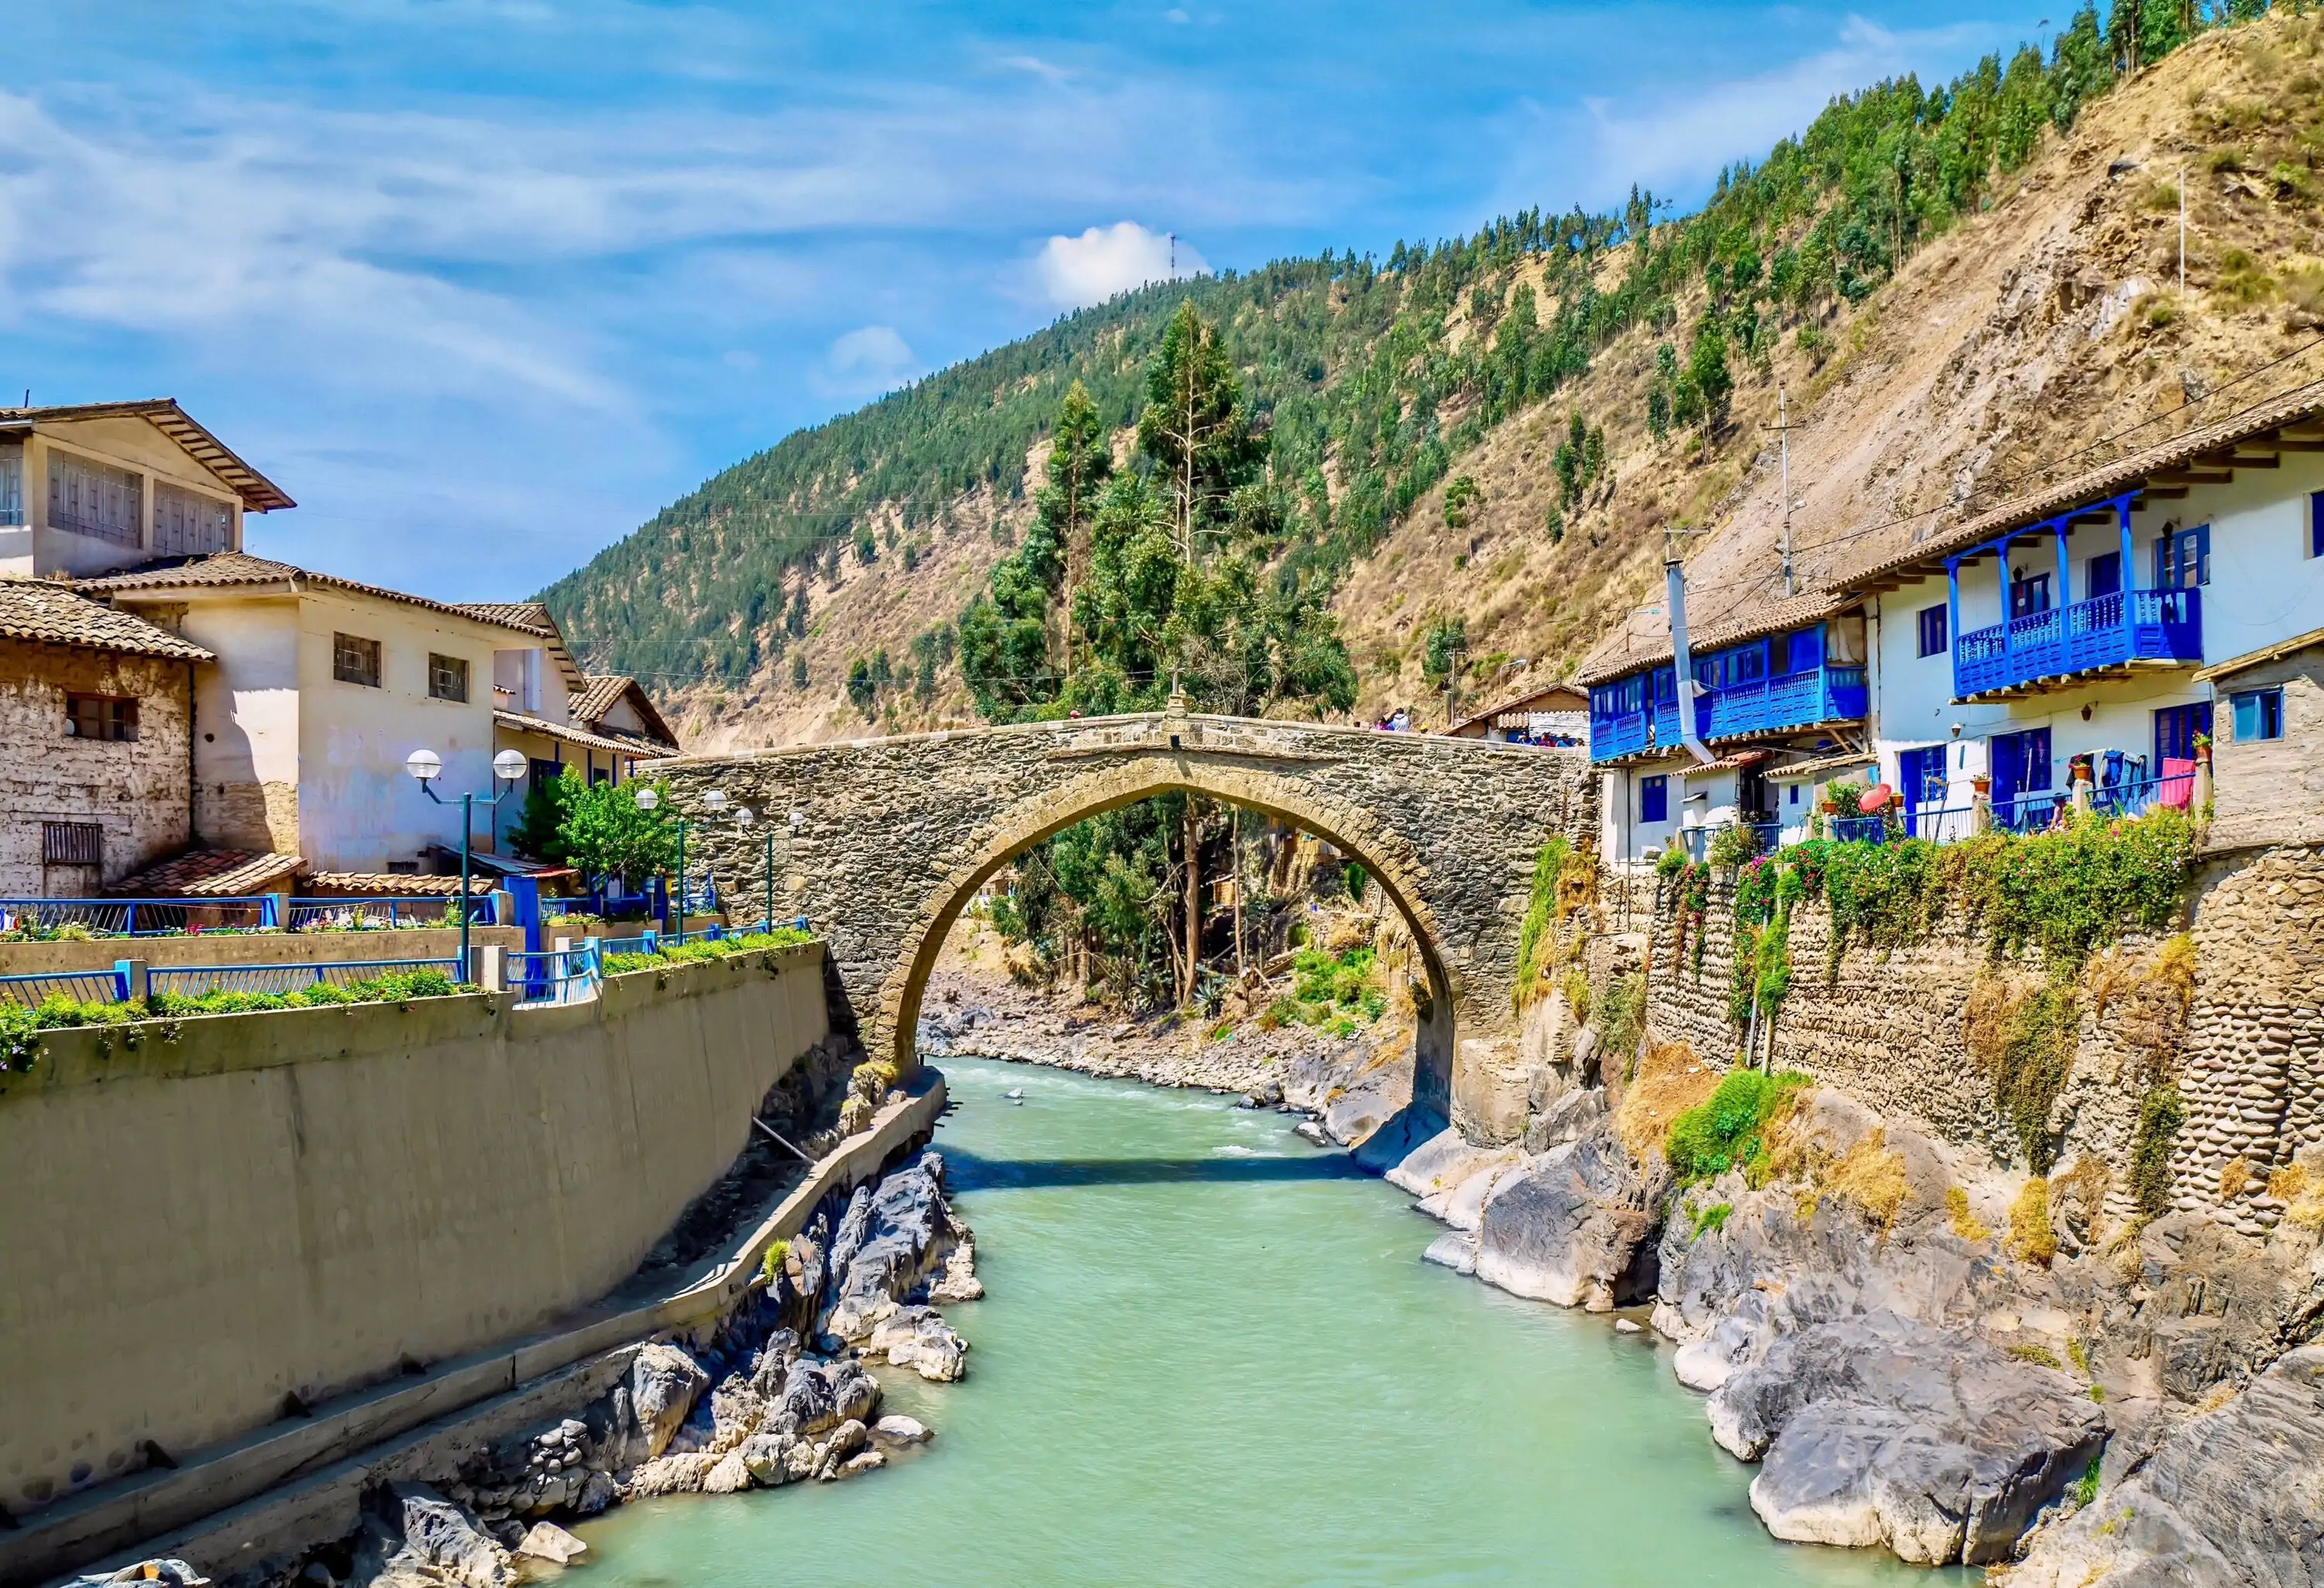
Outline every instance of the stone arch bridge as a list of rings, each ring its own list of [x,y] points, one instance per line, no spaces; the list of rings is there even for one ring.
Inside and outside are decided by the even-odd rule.
[[[949,928],[984,881],[1029,846],[1084,817],[1174,790],[1190,791],[1284,818],[1360,860],[1407,921],[1427,976],[1417,1039],[1414,1128],[1451,1120],[1474,1140],[1504,1140],[1523,1130],[1526,1097],[1512,995],[1519,937],[1536,853],[1552,835],[1580,842],[1594,832],[1594,781],[1582,754],[1437,736],[1171,712],[978,729],[669,760],[650,770],[669,779],[676,808],[688,819],[688,870],[707,866],[739,919],[764,911],[770,835],[777,919],[805,916],[829,939],[835,1021],[853,1023],[867,1050],[910,1074],[922,992]],[[707,813],[703,797],[715,788],[761,818],[748,829]]]

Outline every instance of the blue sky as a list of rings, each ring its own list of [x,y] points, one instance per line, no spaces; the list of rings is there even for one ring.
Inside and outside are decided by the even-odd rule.
[[[171,394],[303,504],[253,525],[254,550],[447,598],[512,597],[537,589],[725,465],[913,376],[1038,328],[1067,308],[1165,272],[1166,232],[1179,235],[1181,268],[1259,265],[1270,257],[1463,233],[1499,211],[1611,203],[1636,180],[1690,203],[1728,160],[1760,152],[1837,93],[1905,69],[1939,78],[2068,16],[2062,5],[1430,5],[1414,0],[1260,5],[735,3],[562,0],[58,0],[13,8],[0,101],[0,392],[49,402]]]

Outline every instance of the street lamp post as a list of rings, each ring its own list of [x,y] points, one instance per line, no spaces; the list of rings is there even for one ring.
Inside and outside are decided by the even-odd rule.
[[[770,824],[764,836],[765,850],[764,870],[766,910],[762,931],[771,931],[772,921],[773,880],[773,829]],[[748,831],[757,819],[754,813],[747,805],[736,808],[734,819],[738,827],[747,836]]]
[[[460,862],[460,980],[467,980],[471,974],[471,923],[473,902],[470,896],[471,831],[474,807],[479,802],[491,811],[511,792],[528,770],[527,757],[513,749],[502,752],[493,758],[494,792],[481,797],[466,791],[459,796],[462,813],[459,849]],[[431,800],[442,805],[450,803],[438,794],[435,785],[442,771],[442,759],[430,749],[413,750],[406,761],[407,770]]]
[[[687,834],[691,824],[683,816],[676,820],[677,847],[677,899],[675,940],[679,946],[685,943],[687,899],[685,849]],[[724,790],[714,789],[704,794],[702,806],[715,816],[724,811],[729,803]],[[659,808],[660,797],[658,789],[650,785],[637,792],[636,800],[640,809],[650,812]]]

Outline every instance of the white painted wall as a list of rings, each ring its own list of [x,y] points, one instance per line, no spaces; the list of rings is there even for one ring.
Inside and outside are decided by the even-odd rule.
[[[41,423],[24,445],[24,528],[0,534],[0,574],[38,577],[60,573],[76,577],[92,577],[139,565],[152,558],[153,485],[160,479],[216,499],[231,508],[230,549],[242,549],[244,529],[240,502],[233,488],[143,418],[111,418]],[[47,523],[48,454],[51,447],[136,472],[144,480],[141,542],[132,546],[51,527]]]
[[[1877,596],[1872,676],[1876,740],[1883,781],[1896,782],[1900,751],[1939,743],[1950,744],[1948,805],[1968,806],[1969,777],[1987,774],[1989,735],[2045,725],[2051,728],[2055,786],[2063,790],[2070,756],[2114,749],[2153,758],[2154,709],[2209,699],[2211,691],[2189,682],[2192,669],[2143,673],[2002,704],[1952,704],[1950,649],[1924,659],[1917,655],[1917,614],[1947,602],[1947,581],[1941,574]],[[2324,457],[2286,453],[2281,469],[2244,472],[2228,486],[2195,487],[2184,501],[2154,503],[2134,512],[2132,587],[2152,586],[2153,546],[2164,525],[2211,524],[2211,582],[2202,590],[2204,660],[2216,663],[2324,624],[2324,560],[2310,556],[2310,493],[2324,489]],[[2000,621],[2006,611],[2000,559],[1989,557],[1962,575],[1960,630],[1970,632]],[[2112,523],[2081,526],[2068,537],[2074,600],[2086,599],[2085,559],[2119,547],[2119,534]],[[2010,565],[2034,573],[2051,572],[2057,595],[2055,540],[2045,533],[2014,548]]]

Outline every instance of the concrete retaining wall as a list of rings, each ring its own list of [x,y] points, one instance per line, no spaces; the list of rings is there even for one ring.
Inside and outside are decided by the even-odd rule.
[[[31,1072],[0,1079],[0,1352],[6,1415],[0,1417],[0,1502],[20,1514],[145,1464],[145,1440],[178,1456],[274,1421],[291,1392],[308,1402],[518,1335],[613,1288],[742,1149],[763,1093],[827,1031],[820,946],[613,977],[597,1003],[529,1010],[484,995],[51,1032]]]

